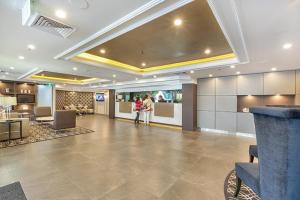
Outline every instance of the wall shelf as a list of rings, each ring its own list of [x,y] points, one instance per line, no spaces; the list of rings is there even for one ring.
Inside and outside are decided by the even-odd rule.
[[[31,95],[35,96],[36,94],[36,88],[37,84],[33,83],[20,82],[10,81],[0,81],[0,94],[6,96],[16,96],[21,94],[24,95]],[[19,103],[15,106],[13,106],[13,110],[18,111],[25,112],[23,111],[32,112],[34,107],[36,103]],[[27,91],[25,94],[24,91],[25,90]],[[30,89],[30,93],[28,93],[28,89],[29,91]],[[5,92],[8,90],[10,92]],[[23,89],[23,93],[21,92]],[[23,109],[26,108],[28,109]]]
[[[278,105],[295,105],[295,95],[249,95],[238,95],[237,98],[237,112],[243,112],[244,107],[245,108],[248,108],[256,106]]]

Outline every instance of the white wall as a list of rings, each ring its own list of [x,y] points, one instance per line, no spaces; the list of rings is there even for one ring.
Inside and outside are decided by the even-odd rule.
[[[98,114],[108,115],[109,113],[109,93],[107,92],[98,92],[100,93],[104,93],[104,98],[106,99],[102,102],[95,101],[95,113]]]
[[[37,88],[38,88],[37,95],[37,106],[41,107],[42,106],[50,106],[52,109],[53,105],[53,87],[48,85],[38,85]]]

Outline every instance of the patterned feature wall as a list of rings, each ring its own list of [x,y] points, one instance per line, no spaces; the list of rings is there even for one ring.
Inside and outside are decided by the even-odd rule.
[[[94,93],[92,92],[78,92],[68,91],[56,90],[56,109],[58,110],[62,110],[63,108],[63,106],[70,105],[72,104],[76,106],[79,104],[83,105],[83,106],[87,105],[89,109],[94,109]]]
[[[62,110],[64,105],[65,105],[65,91],[60,90],[56,90],[56,102],[55,100],[56,106],[56,110]]]

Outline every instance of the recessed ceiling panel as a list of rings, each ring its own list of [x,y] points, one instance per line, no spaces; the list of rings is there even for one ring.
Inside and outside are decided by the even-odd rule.
[[[76,75],[59,73],[46,71],[43,71],[39,73],[31,76],[30,78],[32,79],[44,81],[51,81],[59,83],[63,83],[78,84],[86,84],[91,83],[98,80],[97,78],[93,78],[84,76],[78,76]]]
[[[46,71],[43,71],[35,75],[37,76],[46,77],[50,77],[54,78],[63,79],[76,80],[80,81],[88,79],[91,79],[92,77],[81,76],[68,74],[59,73]]]
[[[115,61],[142,69],[165,65],[215,57],[219,59],[224,55],[232,55],[232,50],[229,45],[210,8],[206,0],[195,0],[195,1],[156,19],[135,29],[96,47],[86,52],[90,55],[99,57]]]

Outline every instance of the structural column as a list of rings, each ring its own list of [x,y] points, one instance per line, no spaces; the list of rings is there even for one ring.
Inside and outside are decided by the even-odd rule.
[[[182,130],[185,131],[192,131],[196,130],[197,126],[197,85],[195,84],[183,84],[182,87]]]
[[[109,117],[110,119],[114,119],[115,117],[115,90],[110,89],[109,92]]]

